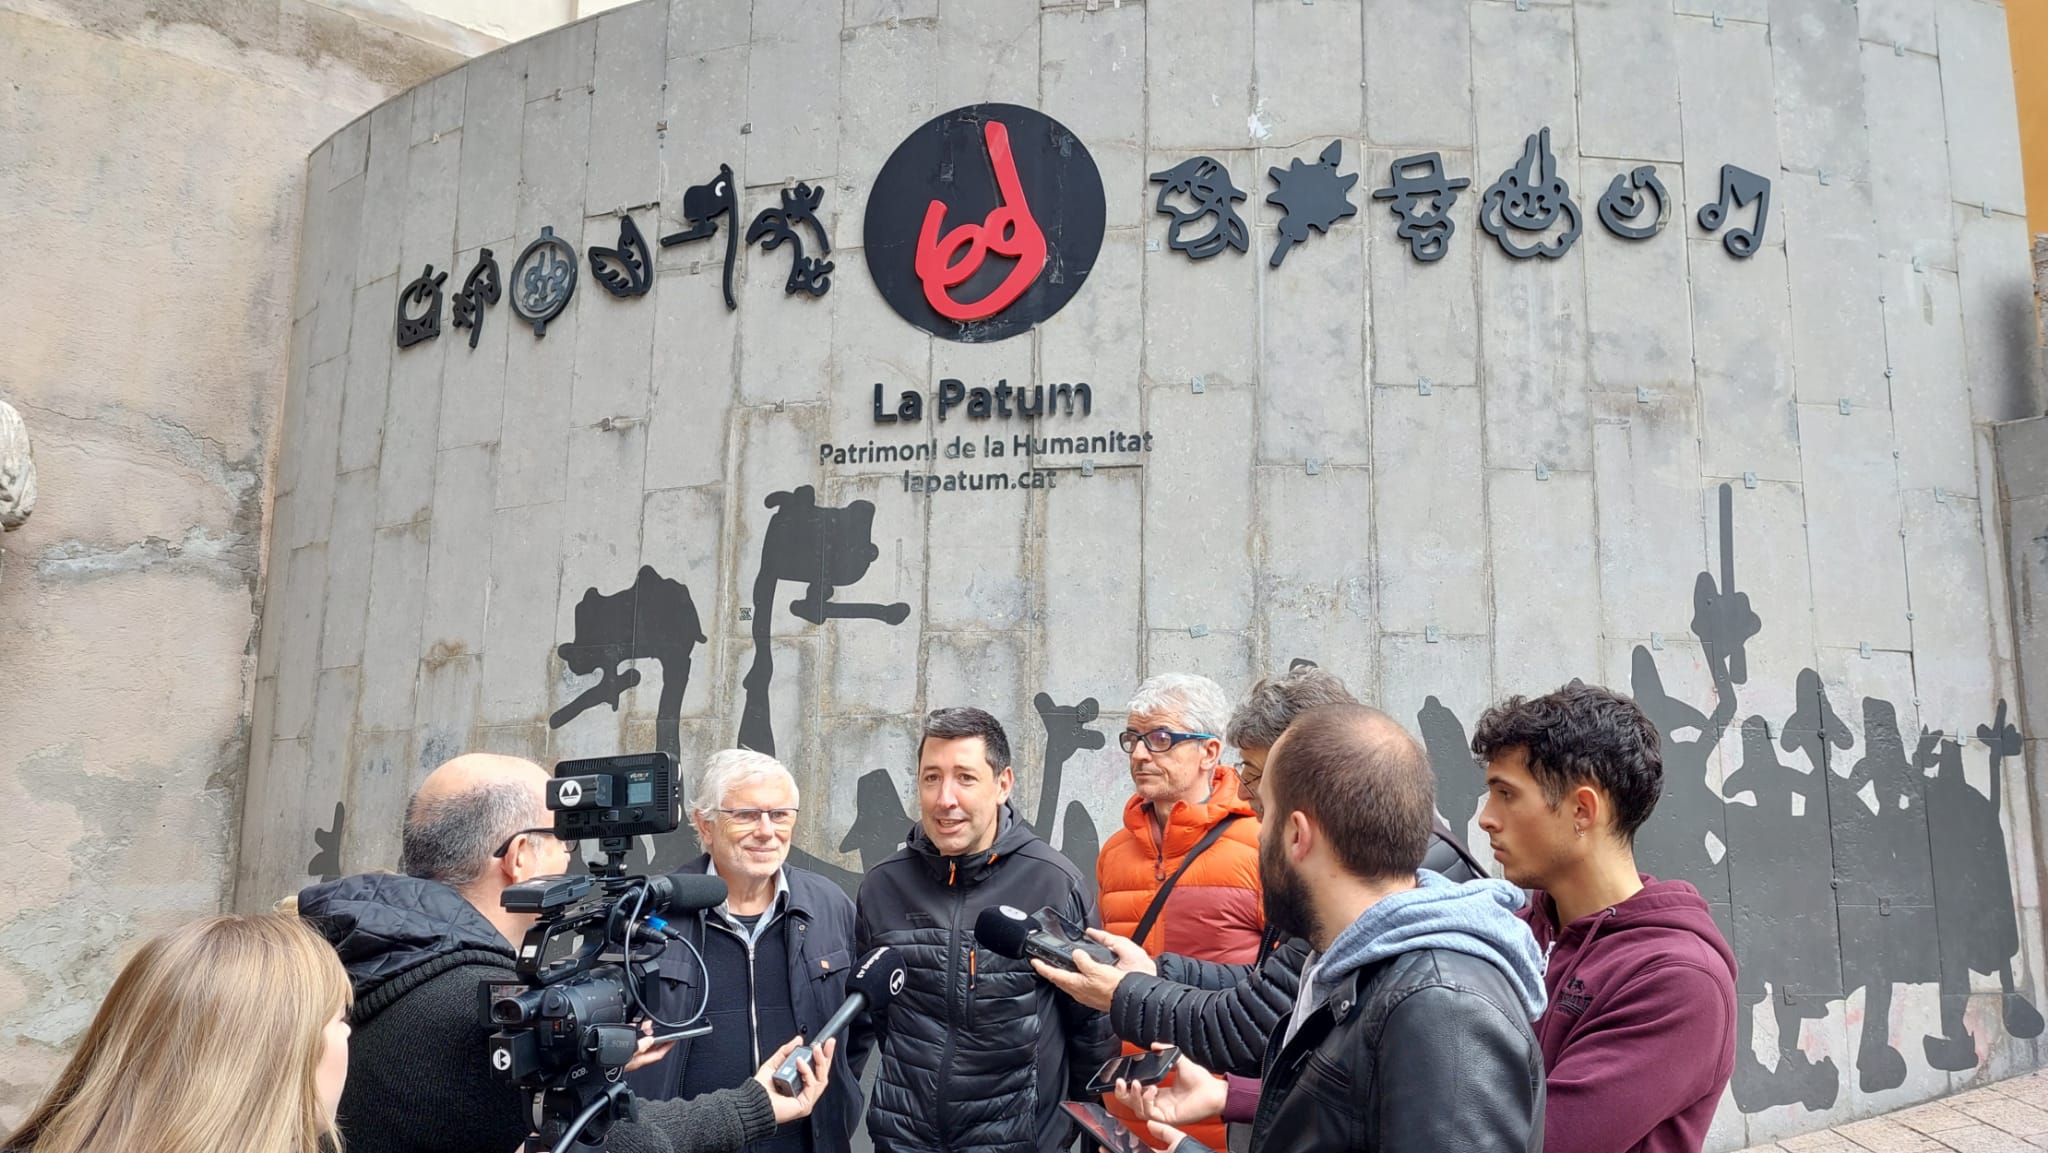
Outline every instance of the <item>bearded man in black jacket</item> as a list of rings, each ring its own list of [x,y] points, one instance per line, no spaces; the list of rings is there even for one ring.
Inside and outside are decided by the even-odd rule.
[[[1029,914],[1049,905],[1074,923],[1100,926],[1096,910],[1077,870],[1020,821],[1008,802],[1014,781],[1006,735],[994,717],[977,708],[949,708],[928,716],[919,748],[918,778],[921,816],[902,850],[865,873],[856,906],[856,954],[889,944],[908,964],[908,986],[876,1020],[881,1065],[868,1112],[868,1133],[878,1153],[1042,1153],[1067,1146],[1074,1132],[1060,1101],[1093,1098],[1084,1088],[1092,1073],[1117,1051],[1105,1017],[1039,981],[1026,963],[977,947],[972,931],[982,909],[1008,904]]]
[[[408,803],[400,875],[364,875],[311,886],[299,894],[298,911],[332,941],[354,984],[349,1072],[337,1119],[349,1153],[511,1153],[530,1134],[530,1095],[487,1067],[488,1028],[478,1019],[480,981],[517,982],[514,946],[536,918],[504,910],[499,897],[509,885],[570,870],[572,846],[554,837],[544,797],[546,773],[530,760],[471,753],[447,762],[429,775]],[[805,1072],[805,1089],[795,1099],[769,1093],[768,1078],[795,1044],[794,1038],[744,1084],[684,1101],[640,1102],[640,1122],[613,1125],[605,1146],[614,1153],[729,1153],[773,1133],[778,1124],[807,1116],[825,1088],[830,1057]],[[643,1050],[629,1070],[659,1059],[668,1049]]]
[[[1109,1010],[1115,1033],[1136,1045],[1172,1044],[1205,1068],[1231,1075],[1225,1120],[1249,1122],[1256,1104],[1259,1076],[1270,1031],[1293,1006],[1309,949],[1303,939],[1284,940],[1271,924],[1259,960],[1251,965],[1214,962],[1168,953],[1153,959],[1133,942],[1106,934],[1098,938],[1118,954],[1116,967],[1104,966],[1081,954],[1078,974],[1040,966],[1041,974],[1084,1003]],[[1298,715],[1325,705],[1358,704],[1339,677],[1313,664],[1304,664],[1258,681],[1232,714],[1226,740],[1239,750],[1241,794],[1263,820],[1264,812],[1258,789],[1270,751]],[[1458,830],[1433,811],[1432,829],[1422,867],[1459,883],[1488,876],[1480,862],[1468,851]]]

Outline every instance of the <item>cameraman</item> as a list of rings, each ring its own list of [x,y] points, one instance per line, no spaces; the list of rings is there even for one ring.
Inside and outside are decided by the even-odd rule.
[[[445,763],[428,776],[408,803],[399,875],[363,875],[308,887],[299,894],[299,913],[321,929],[340,955],[355,991],[348,1084],[340,1102],[339,1122],[349,1153],[511,1153],[531,1133],[530,1094],[488,1068],[486,1042],[493,1029],[480,1022],[479,983],[517,981],[514,946],[536,918],[504,910],[499,896],[512,884],[569,871],[572,846],[554,837],[544,795],[547,774],[530,760],[472,753]],[[613,1126],[606,1147],[652,1153],[728,1153],[772,1133],[778,1124],[807,1116],[826,1086],[831,1045],[822,1046],[800,1097],[786,1098],[768,1092],[768,1078],[794,1045],[792,1040],[744,1084],[687,1101],[640,1103],[640,1123]],[[630,1068],[660,1057],[663,1049],[645,1050]]]

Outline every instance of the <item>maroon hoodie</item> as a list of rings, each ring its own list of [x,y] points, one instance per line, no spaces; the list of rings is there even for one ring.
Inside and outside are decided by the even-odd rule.
[[[1645,888],[1625,901],[1556,929],[1555,908],[1548,894],[1537,890],[1522,915],[1548,959],[1545,980],[1549,1006],[1536,1025],[1547,1078],[1545,1148],[1552,1153],[1699,1153],[1733,1067],[1735,1028],[1735,961],[1701,896],[1689,883],[1641,877]]]

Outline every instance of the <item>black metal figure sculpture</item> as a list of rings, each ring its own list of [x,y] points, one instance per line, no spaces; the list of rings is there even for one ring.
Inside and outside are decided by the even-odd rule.
[[[407,286],[397,298],[396,343],[400,349],[437,338],[441,331],[442,285],[447,277],[447,272],[435,274],[432,264],[427,264],[421,276]],[[409,315],[411,305],[427,305],[425,312],[417,316]]]
[[[1615,176],[1598,203],[1597,212],[1604,226],[1617,236],[1632,240],[1650,239],[1660,231],[1668,218],[1669,195],[1651,164]]]
[[[1577,205],[1572,201],[1568,184],[1557,171],[1556,160],[1550,149],[1550,130],[1546,127],[1526,139],[1522,160],[1502,174],[1483,194],[1480,218],[1481,227],[1498,240],[1505,253],[1519,260],[1538,256],[1554,259],[1565,255],[1582,231],[1582,220]],[[1561,217],[1566,221],[1565,230],[1551,241],[1538,240],[1527,246],[1515,242],[1510,233],[1521,232],[1539,236],[1551,230]]]
[[[1756,251],[1767,226],[1770,203],[1771,181],[1765,177],[1733,165],[1722,165],[1717,200],[1698,209],[1697,221],[1708,233],[1719,231],[1733,209],[1755,202],[1757,206],[1752,226],[1747,229],[1730,229],[1723,237],[1724,248],[1735,258],[1748,258]]]
[[[577,277],[577,256],[572,246],[555,235],[551,226],[543,226],[540,236],[523,251],[513,267],[512,307],[521,318],[532,324],[537,337],[544,337],[547,325],[561,313],[573,295]]]
[[[498,304],[502,292],[499,267],[490,248],[482,248],[479,253],[478,262],[466,278],[462,287],[455,296],[451,304],[452,323],[456,328],[470,328],[469,347],[474,350],[479,340],[484,308]]]
[[[1458,191],[1469,186],[1469,178],[1446,178],[1439,152],[1430,152],[1397,158],[1390,167],[1390,186],[1372,191],[1373,199],[1391,201],[1390,208],[1399,221],[1397,236],[1406,241],[1414,258],[1422,262],[1434,262],[1444,257],[1456,226],[1448,213],[1458,198]]]
[[[652,287],[652,261],[645,241],[629,213],[622,215],[617,248],[590,246],[588,254],[592,275],[603,288],[614,297],[625,298],[643,295]]]
[[[1298,158],[1292,159],[1287,169],[1269,167],[1269,175],[1280,187],[1266,196],[1266,202],[1281,206],[1286,213],[1277,226],[1280,236],[1270,260],[1270,267],[1279,267],[1292,246],[1306,241],[1310,229],[1326,233],[1337,220],[1357,214],[1357,208],[1347,197],[1359,174],[1339,175],[1335,169],[1341,158],[1342,141],[1337,139],[1324,149],[1315,165],[1305,164]]]
[[[664,248],[712,237],[718,230],[717,217],[724,215],[730,225],[738,219],[738,203],[733,174],[729,166],[721,163],[718,175],[711,181],[689,188],[684,195],[683,209],[688,229],[661,237],[660,243]],[[736,247],[734,227],[727,228],[722,288],[725,305],[730,310],[737,309],[732,286]]]
[[[780,207],[764,209],[751,223],[745,238],[749,245],[761,239],[764,251],[771,251],[785,244],[792,246],[792,268],[784,284],[787,295],[806,291],[814,297],[821,297],[829,291],[834,262],[820,259],[831,251],[829,239],[816,213],[825,189],[800,182],[794,188],[780,190]],[[806,256],[801,235],[796,231],[798,224],[807,224],[818,241],[817,256]]]
[[[1185,161],[1165,171],[1151,174],[1150,181],[1161,185],[1154,204],[1157,212],[1171,216],[1167,239],[1168,247],[1186,253],[1192,261],[1214,257],[1228,247],[1248,252],[1249,240],[1248,228],[1234,208],[1234,202],[1246,200],[1248,193],[1235,187],[1225,166],[1209,156],[1200,156]],[[1185,237],[1182,230],[1206,217],[1215,217],[1208,231],[1191,240]],[[1169,195],[1186,195],[1195,202],[1191,211],[1169,203]]]

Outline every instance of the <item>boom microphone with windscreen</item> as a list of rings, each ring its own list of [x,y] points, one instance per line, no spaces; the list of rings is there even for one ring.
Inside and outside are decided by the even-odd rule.
[[[707,874],[687,873],[675,873],[648,879],[645,886],[648,902],[647,914],[669,918],[712,908],[727,900],[728,887],[721,878]]]
[[[1045,909],[1035,918],[1007,904],[984,907],[977,919],[974,932],[978,943],[999,955],[1013,959],[1038,960],[1071,972],[1077,969],[1070,955],[1077,949],[1105,965],[1115,965],[1115,952],[1103,944],[1069,933],[1056,910]],[[1059,926],[1057,933],[1047,926]]]
[[[771,1077],[777,1092],[789,1097],[798,1096],[803,1088],[799,1066],[809,1062],[815,1048],[844,1030],[854,1017],[864,1009],[878,1010],[888,1005],[903,989],[907,979],[907,971],[893,949],[880,945],[867,955],[848,979],[848,997],[807,1044],[797,1047]]]

